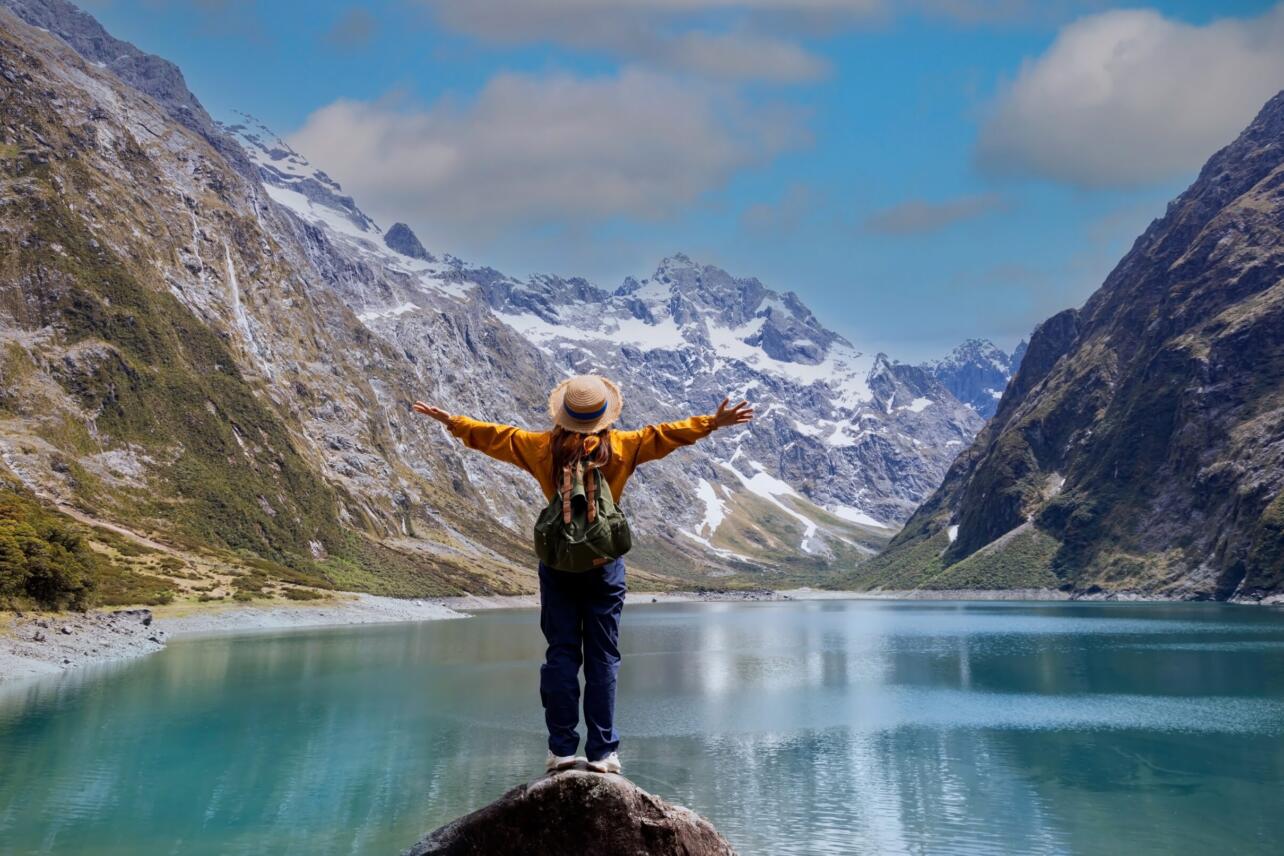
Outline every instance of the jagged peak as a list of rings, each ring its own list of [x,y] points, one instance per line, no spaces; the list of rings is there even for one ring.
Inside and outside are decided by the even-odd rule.
[[[229,123],[219,123],[219,129],[237,143],[258,170],[258,177],[267,187],[299,194],[310,204],[328,208],[353,224],[361,233],[378,235],[382,232],[375,222],[360,209],[352,197],[343,193],[342,186],[325,172],[317,168],[304,156],[292,148],[268,125],[247,112],[231,110],[237,121]]]
[[[412,258],[432,262],[436,260],[434,256],[428,252],[412,229],[406,224],[402,222],[396,222],[388,229],[383,238],[386,246],[395,251]]]
[[[989,366],[1000,372],[1007,373],[1012,357],[988,339],[974,337],[965,340],[940,359],[924,363],[923,367],[933,371],[948,370],[966,365]]]

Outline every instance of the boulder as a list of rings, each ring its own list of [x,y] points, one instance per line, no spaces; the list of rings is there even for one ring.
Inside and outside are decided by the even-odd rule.
[[[574,769],[548,775],[510,790],[494,802],[436,830],[405,852],[404,856],[503,856],[507,854],[546,856],[734,856],[735,851],[708,821],[686,808],[674,805],[646,792],[623,777]]]

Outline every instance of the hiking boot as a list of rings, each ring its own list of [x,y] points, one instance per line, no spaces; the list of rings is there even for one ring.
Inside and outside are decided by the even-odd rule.
[[[554,772],[569,769],[575,766],[579,758],[573,755],[569,756],[560,756],[555,754],[550,750],[548,753],[546,761],[546,772]]]
[[[588,761],[587,765],[590,770],[600,773],[611,773],[620,774],[622,771],[622,766],[617,752],[612,752],[603,758],[595,761]]]

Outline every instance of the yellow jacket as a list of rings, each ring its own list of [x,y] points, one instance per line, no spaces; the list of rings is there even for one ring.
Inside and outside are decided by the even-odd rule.
[[[547,499],[551,499],[556,492],[552,469],[551,431],[530,431],[511,426],[480,421],[455,414],[447,424],[448,430],[470,448],[480,451],[493,458],[513,464],[527,471],[537,479]],[[692,444],[711,433],[716,428],[713,416],[704,415],[673,422],[645,426],[637,430],[611,430],[608,435],[611,450],[610,461],[602,470],[615,500],[619,500],[628,479],[639,464],[661,458],[680,447]],[[586,443],[586,450],[592,450],[596,438],[589,437]]]

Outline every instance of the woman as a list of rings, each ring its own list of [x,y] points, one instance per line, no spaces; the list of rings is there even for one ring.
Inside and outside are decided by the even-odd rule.
[[[571,768],[577,762],[580,666],[584,667],[584,716],[587,728],[586,760],[590,769],[604,773],[621,771],[614,717],[616,679],[620,658],[618,647],[619,622],[626,591],[625,568],[620,558],[587,572],[565,572],[539,564],[541,607],[540,625],[548,644],[540,675],[540,691],[549,737],[546,771]],[[552,430],[535,432],[451,414],[423,402],[415,402],[414,410],[438,420],[469,447],[526,470],[537,479],[548,501],[558,492],[556,474],[579,461],[598,467],[617,502],[633,470],[640,464],[661,458],[679,447],[691,444],[719,428],[749,423],[754,413],[745,400],[730,408],[725,398],[716,413],[629,431],[610,429],[622,409],[622,396],[615,383],[596,375],[581,375],[561,382],[547,401]]]

